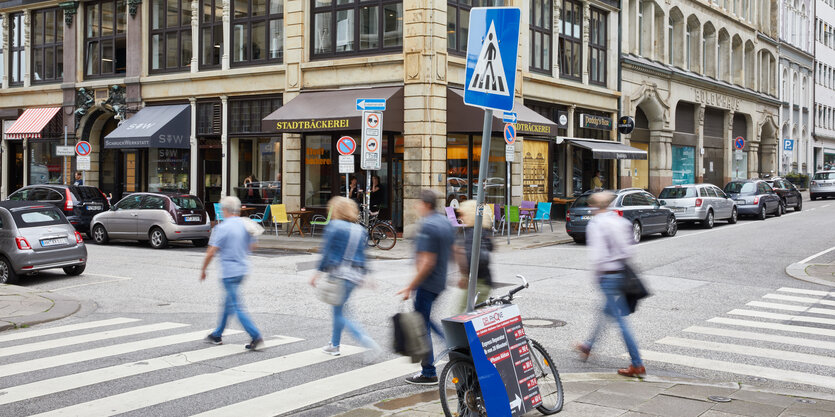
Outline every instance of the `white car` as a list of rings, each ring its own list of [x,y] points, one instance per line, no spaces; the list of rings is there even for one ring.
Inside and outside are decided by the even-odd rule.
[[[726,220],[732,224],[737,222],[738,216],[738,210],[735,202],[724,193],[720,188],[710,184],[689,184],[669,186],[663,189],[659,196],[660,203],[674,212],[678,222],[700,222],[704,228],[713,228],[715,220]]]
[[[829,171],[820,171],[814,174],[814,176],[810,183],[810,196],[811,200],[815,200],[818,198],[824,198],[832,196],[835,196],[835,170],[831,170]]]

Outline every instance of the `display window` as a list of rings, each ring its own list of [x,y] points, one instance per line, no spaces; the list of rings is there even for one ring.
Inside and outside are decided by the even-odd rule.
[[[63,157],[55,156],[55,147],[59,144],[59,140],[30,140],[28,144],[29,162],[29,184],[59,184],[63,183]]]
[[[152,148],[148,152],[148,191],[155,192],[188,193],[189,189],[190,155],[190,150],[186,149],[174,149]]]

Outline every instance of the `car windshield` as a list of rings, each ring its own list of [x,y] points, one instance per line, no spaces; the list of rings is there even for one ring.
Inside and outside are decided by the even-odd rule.
[[[582,195],[578,197],[577,198],[572,206],[573,207],[588,207],[588,200],[589,196],[587,195]]]
[[[203,209],[203,205],[198,198],[191,196],[174,196],[170,199],[178,209]]]
[[[691,198],[696,198],[695,187],[669,187],[664,189],[663,189],[659,196],[660,199],[670,199]]]
[[[815,174],[814,177],[815,180],[835,180],[835,172],[821,172]]]
[[[725,193],[753,193],[756,188],[754,183],[750,182],[731,182],[726,185],[724,189]]]
[[[61,213],[54,208],[48,207],[18,210],[13,210],[13,216],[15,219],[18,228],[36,227],[52,225],[65,224],[66,221]]]

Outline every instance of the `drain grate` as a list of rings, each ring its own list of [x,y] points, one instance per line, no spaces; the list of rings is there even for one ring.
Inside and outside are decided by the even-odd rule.
[[[560,320],[551,319],[535,318],[529,318],[527,319],[523,319],[523,322],[526,327],[549,328],[562,327],[566,326],[567,322]]]
[[[727,403],[732,401],[732,399],[727,397],[719,396],[709,396],[708,399],[715,402],[723,403]]]
[[[811,399],[804,398],[795,399],[797,400],[795,401],[799,403],[810,404],[816,404],[816,401]]]

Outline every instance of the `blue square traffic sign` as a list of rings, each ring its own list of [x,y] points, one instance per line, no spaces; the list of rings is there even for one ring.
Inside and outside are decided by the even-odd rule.
[[[786,151],[793,151],[793,147],[794,141],[790,139],[784,139],[783,142],[783,149]]]
[[[513,111],[520,18],[521,14],[519,7],[494,7],[492,8],[473,8],[470,13],[464,100],[469,105],[502,111]]]

